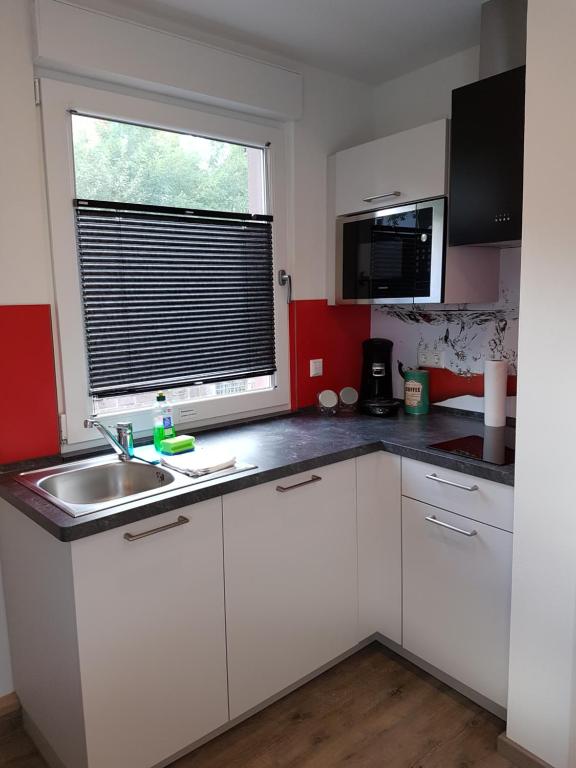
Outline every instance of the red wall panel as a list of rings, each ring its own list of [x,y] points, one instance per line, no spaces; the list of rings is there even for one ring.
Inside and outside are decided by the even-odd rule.
[[[351,305],[329,306],[326,300],[295,300],[290,305],[291,392],[292,408],[296,409],[315,404],[317,392],[328,388],[338,392],[343,386],[352,386],[358,389],[360,384],[362,356],[362,342],[370,337],[371,307]],[[311,378],[309,374],[309,360],[323,358],[323,376]]]
[[[448,399],[466,395],[484,397],[484,374],[460,375],[444,368],[423,368],[429,372],[429,396],[432,403],[442,402]],[[517,377],[509,374],[507,384],[507,396],[516,396],[517,384]]]
[[[0,463],[7,463],[59,453],[58,413],[50,309],[50,305],[27,305],[23,306],[0,306]]]

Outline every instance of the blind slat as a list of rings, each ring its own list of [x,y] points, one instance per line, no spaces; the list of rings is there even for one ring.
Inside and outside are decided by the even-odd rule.
[[[197,213],[175,209],[117,204],[94,201],[75,201],[77,238],[88,357],[90,394],[102,397],[265,375],[275,373],[272,218],[204,211]]]

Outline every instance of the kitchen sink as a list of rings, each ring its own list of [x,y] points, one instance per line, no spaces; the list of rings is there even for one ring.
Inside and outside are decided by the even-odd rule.
[[[164,467],[143,463],[137,460],[123,461],[107,456],[94,459],[61,465],[44,470],[21,473],[16,480],[71,515],[77,517],[190,485],[195,480],[182,474],[171,471]]]
[[[50,494],[67,503],[80,504],[100,503],[115,499],[122,498],[164,487],[174,481],[173,476],[162,469],[142,464],[118,461],[114,463],[51,475],[38,481],[38,487]]]

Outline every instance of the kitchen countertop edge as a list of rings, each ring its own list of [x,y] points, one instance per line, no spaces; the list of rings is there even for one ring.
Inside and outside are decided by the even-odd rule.
[[[288,461],[275,467],[256,469],[234,476],[205,483],[200,487],[186,487],[170,493],[122,505],[83,517],[74,518],[42,497],[20,484],[10,475],[0,480],[0,496],[62,542],[71,542],[85,537],[133,523],[197,503],[222,496],[303,472],[309,471],[334,463],[381,451],[432,464],[510,486],[514,485],[513,466],[501,467],[453,455],[444,454],[428,447],[416,447],[383,438],[327,452],[298,461]]]

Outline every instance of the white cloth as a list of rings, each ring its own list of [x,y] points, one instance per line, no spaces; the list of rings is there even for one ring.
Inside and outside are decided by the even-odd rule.
[[[232,454],[221,449],[207,449],[197,448],[196,450],[172,456],[162,456],[161,463],[168,468],[192,476],[199,476],[223,470],[236,465],[236,457]]]

